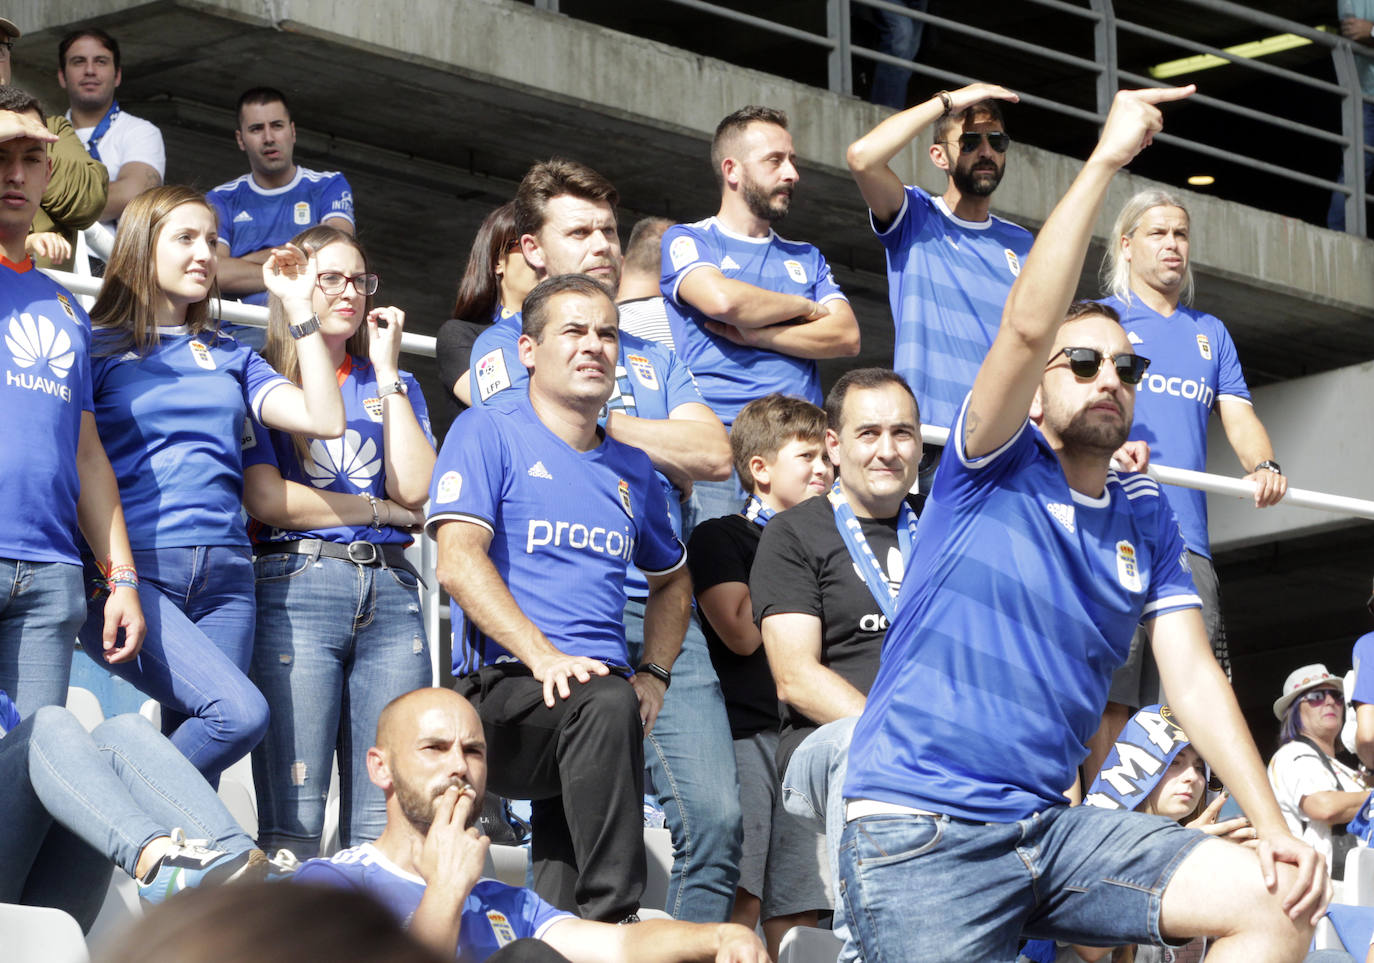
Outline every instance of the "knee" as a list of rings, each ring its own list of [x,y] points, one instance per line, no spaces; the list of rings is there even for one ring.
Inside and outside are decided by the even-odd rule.
[[[45,739],[84,738],[87,732],[74,714],[62,706],[47,705],[38,708],[31,716],[32,740],[37,741]]]
[[[575,685],[569,698],[575,700],[574,715],[584,719],[594,719],[600,722],[632,722],[635,727],[640,727],[638,699],[632,686],[619,676],[612,675],[604,677],[594,676],[588,683]]]
[[[159,730],[146,719],[135,713],[125,713],[103,721],[91,734],[97,745],[102,749],[113,746],[127,745],[132,741],[150,737],[163,738]]]
[[[270,718],[270,710],[265,697],[244,677],[231,693],[226,693],[218,702],[219,725],[225,739],[231,742],[245,754],[257,746],[266,734]]]

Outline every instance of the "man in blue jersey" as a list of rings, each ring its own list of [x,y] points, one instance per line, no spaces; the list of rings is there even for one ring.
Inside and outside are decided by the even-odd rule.
[[[519,361],[530,370],[528,392],[510,391],[461,415],[449,432],[435,468],[428,527],[438,540],[440,582],[453,598],[454,668],[459,690],[478,705],[496,764],[491,786],[504,797],[531,799],[535,888],[555,905],[613,923],[635,915],[644,884],[642,813],[644,736],[652,731],[667,686],[651,666],[671,666],[690,616],[690,586],[682,545],[674,535],[663,490],[645,453],[606,436],[597,419],[613,391],[619,340],[615,307],[602,284],[583,275],[566,275],[543,280],[525,301]],[[626,571],[634,563],[647,579],[641,672],[630,661],[623,622]]]
[[[1129,432],[1137,384],[1148,366],[1103,304],[1070,304],[1100,205],[1114,176],[1163,128],[1159,104],[1189,96],[1192,87],[1118,92],[1098,145],[1048,220],[1006,304],[1001,328],[956,421],[921,520],[921,534],[883,653],[883,661],[851,742],[840,859],[844,898],[866,959],[1014,961],[1022,935],[1086,945],[1176,944],[1201,934],[1213,938],[1209,959],[1297,960],[1330,893],[1321,858],[1289,834],[1228,682],[1211,655],[1177,525],[1155,482],[1143,475],[1117,475],[1109,461]],[[1143,615],[1175,716],[1244,809],[1259,837],[1254,851],[1143,814],[1068,806],[1064,798],[1104,704],[1111,670],[1125,658],[1133,630]]]
[[[755,935],[744,927],[652,920],[621,927],[580,919],[547,903],[531,891],[480,877],[489,843],[476,824],[489,765],[501,763],[493,751],[490,757],[481,719],[464,699],[445,688],[419,689],[390,702],[379,719],[376,745],[368,751],[369,776],[387,795],[387,827],[377,841],[303,864],[292,881],[356,888],[372,895],[408,926],[411,933],[446,955],[475,963],[486,961],[570,960],[607,962],[716,960],[722,963],[763,963],[769,958]]]
[[[1005,299],[1032,245],[1029,231],[990,214],[991,199],[1004,174],[1009,141],[999,104],[1017,102],[1017,95],[1000,86],[980,83],[945,93],[889,117],[847,149],[848,165],[870,210],[870,223],[887,253],[890,305],[896,329],[894,367],[914,389],[926,424],[950,426],[995,335]],[[930,128],[933,135],[929,158],[947,176],[944,193],[935,197],[916,185],[906,186],[891,165],[895,157]]]
[[[665,907],[675,917],[702,922],[723,920],[729,917],[737,876],[742,829],[727,716],[704,638],[694,620],[689,622],[681,650],[662,651],[652,660],[647,653],[644,618],[649,586],[641,572],[632,568],[625,580],[624,627],[632,664],[644,666],[664,689],[663,715],[645,746],[652,782],[674,841],[674,864]],[[703,402],[687,368],[675,352],[621,331],[614,390],[599,419],[608,437],[643,450],[653,464],[666,497],[675,532],[682,533],[682,501],[696,483],[725,478],[730,470],[729,440],[718,418]],[[526,259],[539,278],[582,273],[596,279],[614,295],[622,269],[616,221],[614,186],[597,172],[570,160],[551,160],[534,165],[522,180],[515,197],[516,219]],[[475,342],[471,375],[475,398],[484,403],[501,400],[507,389],[524,392],[529,375],[518,354],[520,316],[495,322]]]
[[[304,229],[321,223],[354,234],[354,206],[351,188],[343,174],[333,171],[314,171],[294,164],[295,129],[284,94],[274,88],[260,87],[247,90],[238,98],[235,140],[247,157],[251,171],[208,192],[207,199],[217,213],[219,254],[218,279],[222,293],[255,304],[268,303],[261,267],[274,247],[282,245]]]
[[[700,222],[673,226],[663,235],[661,284],[676,348],[693,373],[705,401],[728,427],[747,402],[773,392],[798,395],[818,405],[822,402],[816,359],[856,356],[860,342],[859,326],[823,255],[812,244],[782,239],[772,227],[788,213],[799,176],[786,113],[772,108],[749,105],[729,115],[719,123],[711,146],[711,159],[722,193],[717,215]],[[735,478],[697,485],[701,519],[731,514],[743,506],[745,496]]]
[[[101,638],[107,662],[126,662],[136,657],[145,629],[118,488],[95,425],[90,362],[90,321],[74,296],[39,272],[25,252],[25,242],[52,170],[46,144],[58,139],[46,129],[38,100],[17,88],[0,85],[0,329],[2,333],[0,395],[9,416],[0,422],[0,500],[14,508],[0,520],[0,689],[9,693],[21,715],[65,701],[76,633],[84,621],[85,594],[77,538],[78,527],[103,569],[110,592],[105,606]]]

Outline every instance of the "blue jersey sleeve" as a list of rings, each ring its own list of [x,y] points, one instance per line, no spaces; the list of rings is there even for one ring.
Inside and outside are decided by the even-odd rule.
[[[245,469],[254,465],[267,464],[280,469],[280,463],[276,453],[273,437],[274,431],[255,423],[253,419],[245,419],[242,453],[242,462]]]
[[[337,174],[330,178],[327,185],[321,193],[318,204],[321,222],[331,218],[343,218],[351,224],[355,223],[353,194],[346,178],[341,174]]]
[[[923,227],[930,213],[930,196],[922,189],[914,185],[905,187],[905,194],[902,205],[890,224],[882,230],[870,211],[870,225],[882,245],[889,251],[901,251],[910,246]]]
[[[1218,322],[1216,335],[1217,367],[1217,395],[1234,397],[1249,401],[1251,396],[1243,372],[1234,343],[1224,325]]]
[[[689,403],[705,404],[689,368],[674,350],[660,349],[666,373],[665,380],[665,397],[667,409],[670,414],[676,408]]]
[[[517,348],[520,332],[498,322],[479,335],[473,346],[470,365],[470,390],[475,406],[484,404],[500,392],[523,384],[528,381],[528,371],[520,361]]]
[[[245,346],[240,346],[247,354],[242,387],[246,406],[254,419],[261,423],[261,408],[263,401],[269,392],[278,387],[292,383],[277,371],[255,351]]]
[[[848,301],[836,280],[825,258],[817,248],[815,252],[816,263],[814,273],[815,279],[808,297],[820,304],[836,299]]]
[[[1186,548],[1176,515],[1170,507],[1165,494],[1161,490],[1157,506],[1158,532],[1151,564],[1152,569],[1141,621],[1188,608],[1201,608],[1201,603],[1191,575]]]
[[[949,435],[945,456],[936,471],[935,482],[940,485],[940,500],[953,499],[960,503],[966,503],[978,498],[1001,478],[1014,471],[1034,456],[1035,444],[1029,421],[1023,423],[1020,429],[999,448],[975,458],[968,455],[964,449],[965,424],[971,393],[965,399]]]
[[[675,534],[673,522],[663,487],[657,483],[656,477],[651,470],[641,475],[646,483],[643,487],[644,523],[639,526],[639,535],[635,548],[634,563],[645,575],[662,575],[674,571],[685,563],[686,555],[685,548]]]
[[[431,422],[426,401],[420,384],[412,374],[402,370],[399,374],[400,378],[407,388],[407,397],[417,420],[431,446],[435,445]]]
[[[1360,637],[1355,644],[1352,654],[1352,661],[1355,677],[1350,698],[1352,703],[1363,703],[1374,704],[1374,633],[1369,633]]]
[[[660,285],[663,295],[677,304],[683,303],[677,294],[682,279],[693,270],[702,266],[717,266],[712,257],[715,251],[704,234],[686,225],[676,225],[666,231],[662,240],[662,260]]]
[[[215,213],[217,222],[217,233],[218,241],[233,249],[233,229],[232,218],[222,194],[218,191],[212,191],[206,194],[206,200]]]
[[[484,409],[473,408],[459,416],[452,424],[437,458],[430,490],[430,514],[426,523],[426,531],[433,537],[442,522],[452,520],[471,521],[493,530],[505,488],[509,451],[495,418]]]

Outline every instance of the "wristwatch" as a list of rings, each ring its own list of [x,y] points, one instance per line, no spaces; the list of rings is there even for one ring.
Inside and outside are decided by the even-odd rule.
[[[317,315],[312,315],[308,320],[299,324],[288,325],[288,330],[293,339],[298,340],[318,330],[321,325]]]
[[[1270,460],[1264,460],[1254,466],[1254,471],[1265,470],[1278,474],[1282,474],[1281,466],[1276,461]]]
[[[671,671],[655,663],[647,662],[638,666],[636,671],[648,674],[661,681],[665,687],[665,691],[669,688],[671,681]]]
[[[379,387],[378,394],[378,399],[383,398],[391,394],[395,394],[408,395],[408,390],[406,384],[398,378],[395,382],[385,385]]]

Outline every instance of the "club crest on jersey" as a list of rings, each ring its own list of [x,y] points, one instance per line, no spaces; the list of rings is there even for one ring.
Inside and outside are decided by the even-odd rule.
[[[656,372],[649,359],[641,355],[631,354],[625,356],[631,370],[641,385],[650,390],[658,391],[659,385]]]
[[[58,293],[56,298],[66,314],[71,320],[76,321],[77,319],[73,309],[69,300],[64,294]]]
[[[507,917],[495,909],[487,911],[486,915],[499,946],[503,947],[515,941],[515,933]]]
[[[476,368],[479,396],[484,401],[500,391],[511,387],[512,383],[508,373],[503,352],[498,348],[491,351],[481,357],[476,364]]]
[[[697,260],[699,256],[695,241],[691,237],[684,235],[678,235],[669,245],[669,257],[675,271],[679,271],[691,263]]]
[[[794,281],[800,284],[808,283],[805,270],[802,264],[796,260],[790,259],[783,262],[786,270],[790,278]]]
[[[441,476],[436,487],[435,501],[439,503],[446,503],[455,501],[460,497],[462,486],[462,475],[456,471],[448,471]]]
[[[1208,337],[1204,334],[1198,333],[1196,339],[1201,357],[1206,360],[1212,360],[1212,352],[1210,343]]]
[[[629,485],[626,480],[620,478],[618,486],[618,491],[621,503],[624,510],[629,517],[633,519],[634,515]]]
[[[217,366],[215,361],[208,347],[202,342],[192,339],[189,343],[189,349],[197,366],[207,370],[215,370]]]
[[[383,421],[383,401],[379,398],[365,398],[363,401],[363,406],[366,412],[373,421],[379,423]]]
[[[293,219],[295,224],[305,226],[312,223],[311,210],[309,203],[302,201],[295,204],[293,210]]]
[[[1009,271],[1014,277],[1019,276],[1021,268],[1020,262],[1016,253],[1010,249],[1004,249],[1004,253]]]
[[[1135,547],[1128,540],[1121,540],[1116,543],[1116,558],[1118,579],[1123,587],[1132,592],[1142,592],[1142,585]]]

